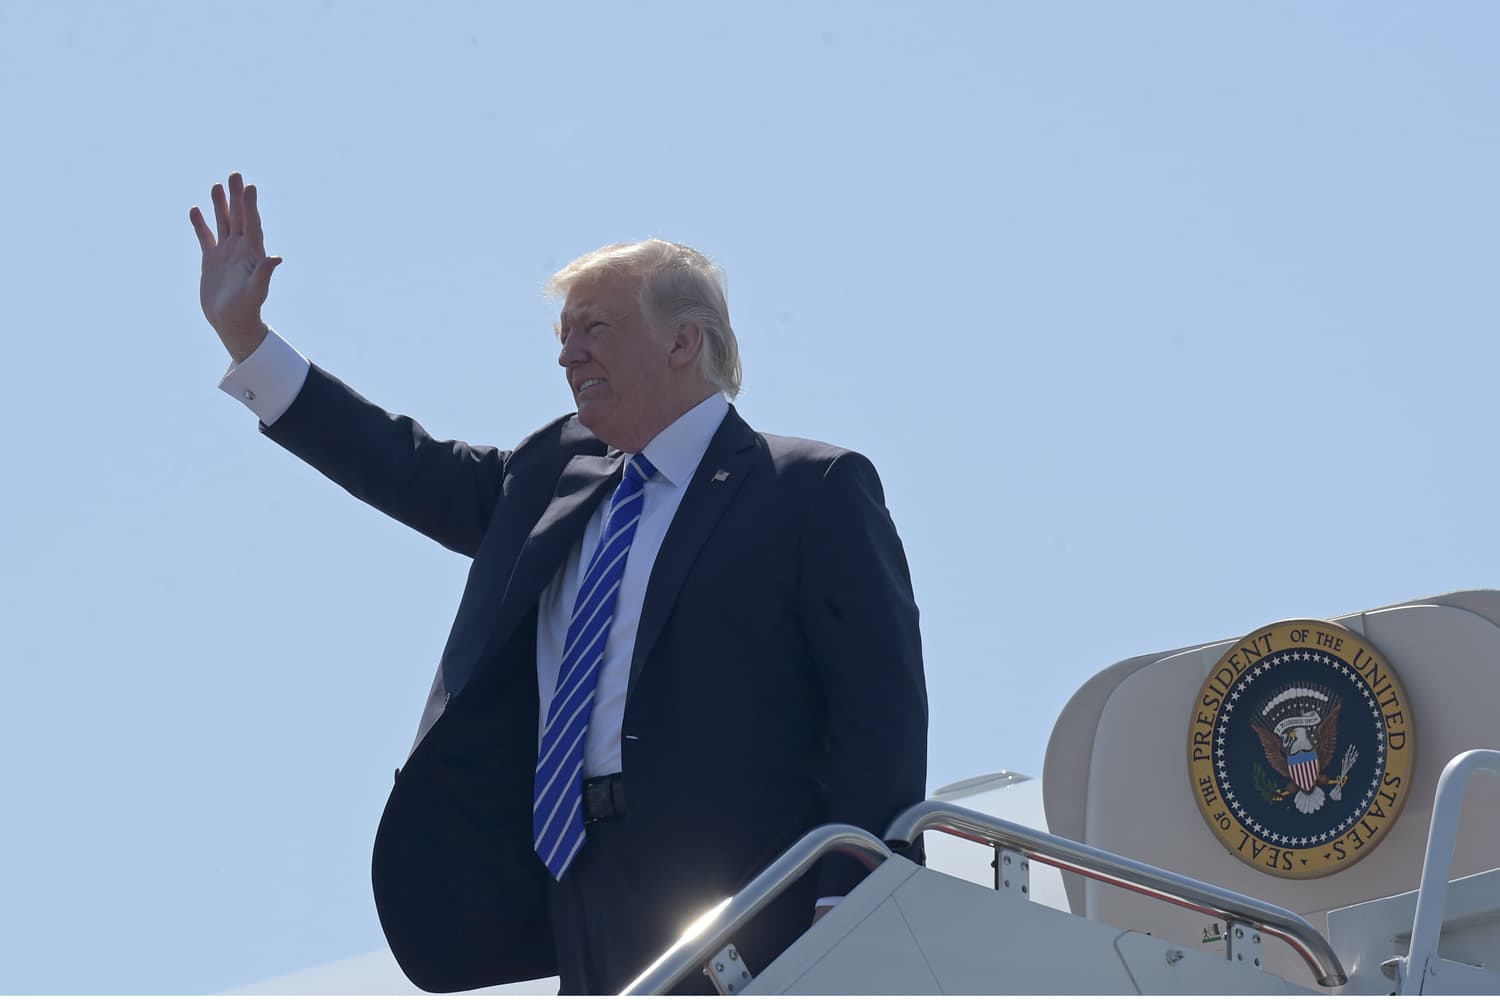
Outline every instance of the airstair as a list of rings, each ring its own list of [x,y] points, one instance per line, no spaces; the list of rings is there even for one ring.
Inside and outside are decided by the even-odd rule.
[[[1079,689],[1054,728],[1044,779],[1047,831],[936,799],[913,805],[881,834],[837,824],[810,831],[737,894],[704,916],[625,991],[661,994],[701,970],[722,994],[1500,994],[1500,784],[1500,641],[1500,591],[1443,595],[1330,620],[1278,623],[1234,640],[1122,660]],[[849,896],[765,969],[748,969],[734,946],[735,933],[780,893],[833,851],[859,858],[872,872]],[[992,872],[985,884],[916,865],[893,851],[920,836],[956,838],[989,852]],[[1222,735],[1256,731],[1237,766],[1208,756],[1212,741],[1188,735],[1194,715]],[[1067,891],[1051,906],[1032,898],[1033,872],[1060,872]],[[1399,816],[1381,807],[1381,789],[1402,793]],[[1230,722],[1234,690],[1244,694],[1239,731]],[[1276,654],[1305,672],[1278,679]],[[1379,743],[1358,734],[1355,717],[1378,727]],[[1237,796],[1245,801],[1232,816],[1221,805]],[[1202,706],[1224,702],[1218,717]]]

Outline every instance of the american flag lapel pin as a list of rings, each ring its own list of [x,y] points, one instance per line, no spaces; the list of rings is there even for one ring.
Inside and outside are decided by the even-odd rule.
[[[713,482],[718,483],[725,482],[729,477],[730,473],[725,470],[721,469],[716,471],[712,478]]]

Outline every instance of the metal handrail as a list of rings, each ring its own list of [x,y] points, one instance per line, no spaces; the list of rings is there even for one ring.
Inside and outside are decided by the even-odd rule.
[[[1246,925],[1288,943],[1312,969],[1320,986],[1344,986],[1348,977],[1329,943],[1309,922],[1289,910],[1139,861],[947,803],[930,800],[909,807],[890,824],[885,840],[910,843],[923,832],[935,830],[994,847],[1020,852],[1027,858],[1218,918]]]
[[[891,857],[891,851],[878,838],[864,830],[847,824],[829,824],[811,830],[766,867],[743,889],[705,914],[671,947],[622,991],[623,995],[645,995],[662,993],[672,988],[686,975],[700,968],[728,942],[729,938],[829,852],[838,851],[854,856],[872,870]]]
[[[1500,751],[1489,749],[1474,749],[1455,756],[1443,769],[1437,784],[1416,902],[1411,939],[1406,956],[1400,960],[1401,976],[1399,993],[1420,993],[1437,955],[1437,946],[1446,905],[1446,898],[1466,785],[1475,772],[1483,771],[1500,774]]]

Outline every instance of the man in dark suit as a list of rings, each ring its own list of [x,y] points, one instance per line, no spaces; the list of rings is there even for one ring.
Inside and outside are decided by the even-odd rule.
[[[217,232],[195,207],[191,216],[203,250],[202,307],[235,362],[222,385],[256,411],[265,433],[358,497],[474,561],[410,755],[399,773],[377,833],[372,874],[379,915],[395,956],[417,986],[445,992],[559,973],[564,993],[617,992],[673,941],[693,918],[735,891],[802,833],[823,822],[848,822],[878,833],[925,789],[926,703],[916,610],[905,559],[873,468],[861,455],[820,443],[755,433],[726,401],[739,389],[739,356],[716,269],[696,250],[655,240],[603,248],[555,275],[551,289],[565,299],[559,322],[560,358],[579,410],[541,428],[509,452],[432,439],[411,419],[388,414],[300,357],[259,316],[278,258],[266,258],[255,192],[234,175],[213,193]],[[834,857],[784,895],[736,939],[752,970],[762,968],[861,877],[852,860]],[[694,973],[684,989],[706,991],[708,980]]]

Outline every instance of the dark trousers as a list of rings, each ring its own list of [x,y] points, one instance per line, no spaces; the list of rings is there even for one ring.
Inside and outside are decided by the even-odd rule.
[[[693,890],[687,899],[675,885],[671,868],[656,868],[670,859],[653,858],[650,843],[639,843],[626,815],[588,824],[585,844],[551,893],[550,904],[562,995],[617,994],[667,949],[694,920],[716,903],[740,889],[775,853],[758,860],[741,879],[705,880],[717,884]],[[810,925],[815,905],[811,877],[801,880],[733,938],[753,975],[760,972]],[[672,992],[676,994],[714,994],[709,978],[695,969]]]

